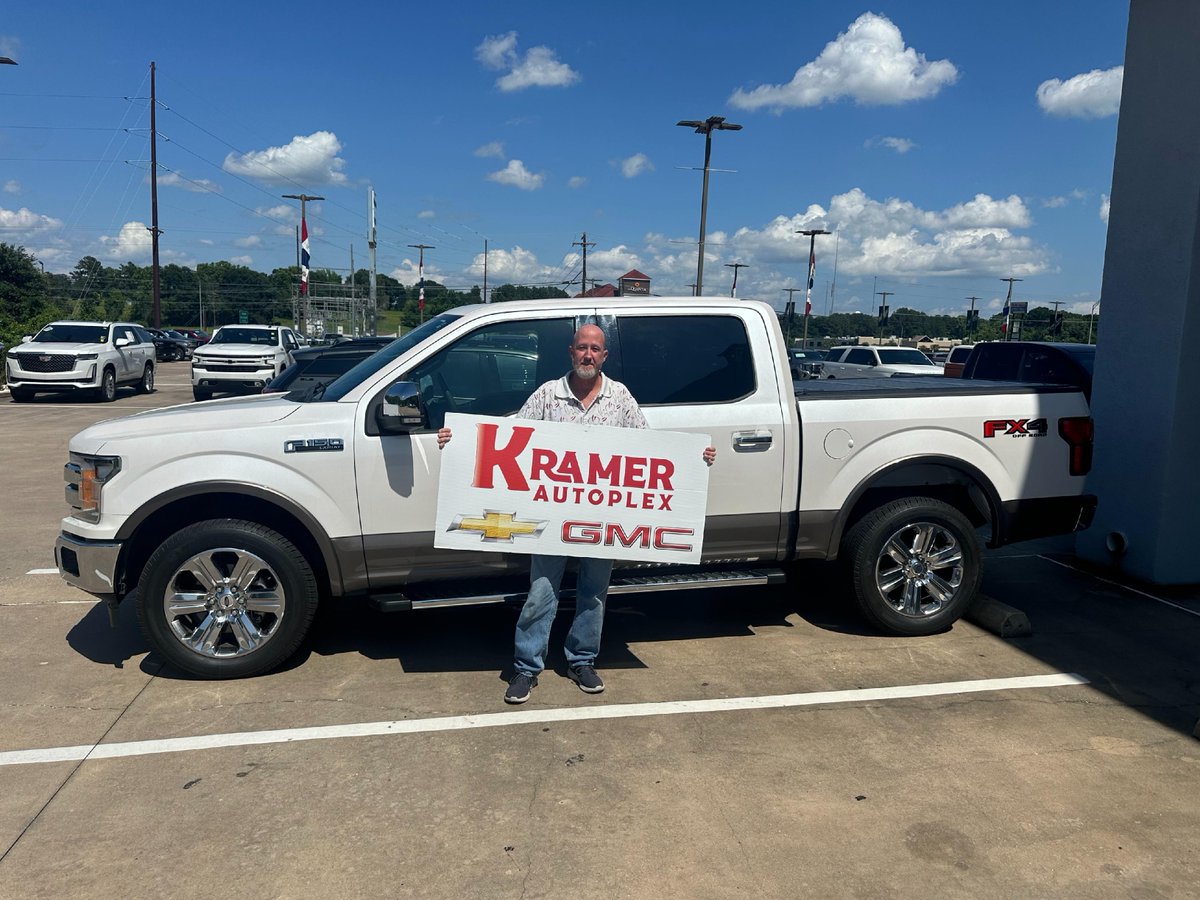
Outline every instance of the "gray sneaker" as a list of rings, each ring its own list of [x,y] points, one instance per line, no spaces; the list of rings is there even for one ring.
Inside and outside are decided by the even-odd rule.
[[[511,704],[520,704],[526,702],[530,697],[533,688],[537,686],[537,677],[524,673],[517,673],[511,678],[504,697],[505,702]]]
[[[603,692],[605,687],[604,682],[591,665],[581,665],[569,668],[568,677],[577,684],[582,691],[593,694]]]

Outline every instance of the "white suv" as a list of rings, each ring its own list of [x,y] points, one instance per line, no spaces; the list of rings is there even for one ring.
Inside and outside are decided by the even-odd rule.
[[[297,337],[291,328],[280,326],[250,325],[226,325],[216,330],[209,342],[193,351],[192,382],[194,400],[201,401],[211,399],[214,392],[237,393],[257,393],[272,379],[293,363],[293,353],[299,346]]]
[[[918,349],[899,347],[847,346],[832,348],[823,365],[823,373],[828,379],[872,377],[890,377],[895,374],[942,375],[942,369]]]
[[[134,384],[142,394],[154,391],[155,347],[152,336],[141,326],[129,323],[57,321],[45,326],[34,336],[6,352],[6,376],[14,402],[26,402],[40,392],[91,391],[106,403],[115,400],[118,384]]]

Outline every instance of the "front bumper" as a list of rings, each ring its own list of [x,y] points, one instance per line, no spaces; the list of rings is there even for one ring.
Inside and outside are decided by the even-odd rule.
[[[99,367],[95,361],[88,361],[79,364],[71,371],[47,373],[25,371],[20,365],[14,365],[13,360],[6,360],[6,379],[10,387],[25,388],[31,390],[56,391],[94,388],[98,386],[96,376]]]
[[[192,383],[194,387],[207,389],[219,392],[249,392],[258,391],[276,375],[274,367],[263,367],[259,368],[241,367],[235,371],[204,368],[193,363],[192,374]]]
[[[97,541],[84,539],[64,532],[58,536],[55,545],[55,559],[61,576],[70,584],[100,598],[107,599],[117,595],[117,567],[123,543],[119,541]]]

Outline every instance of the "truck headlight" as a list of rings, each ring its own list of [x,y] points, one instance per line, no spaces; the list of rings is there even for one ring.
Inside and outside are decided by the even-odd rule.
[[[74,511],[72,515],[93,523],[98,522],[101,515],[101,503],[103,487],[121,470],[121,458],[113,456],[99,456],[70,453],[68,464],[64,467],[65,495],[67,503]]]

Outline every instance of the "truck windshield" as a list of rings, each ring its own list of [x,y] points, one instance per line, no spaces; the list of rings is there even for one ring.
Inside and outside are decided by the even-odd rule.
[[[108,325],[96,325],[64,323],[46,325],[32,340],[36,342],[98,343],[103,343],[107,341]]]
[[[881,364],[886,365],[923,365],[933,367],[936,365],[925,354],[918,350],[909,348],[894,349],[880,348],[878,352]]]
[[[305,391],[298,391],[287,394],[287,399],[303,402],[321,401],[330,402],[339,400],[347,393],[365,380],[390,364],[409,350],[458,319],[460,315],[445,313],[433,318],[389,344],[381,350],[368,357],[331,383]]]
[[[242,344],[250,344],[266,346],[279,346],[279,333],[277,329],[259,329],[243,328],[226,326],[219,329],[209,342],[213,344],[231,343]]]

